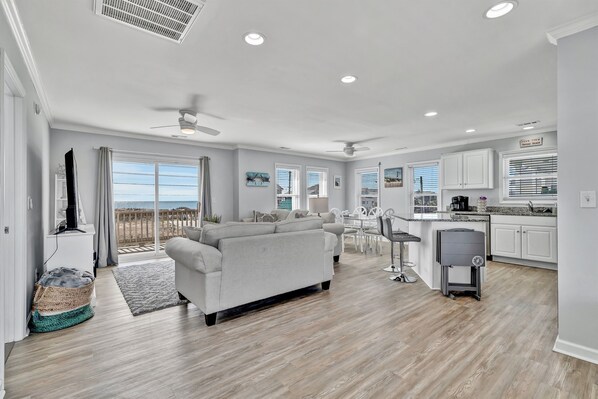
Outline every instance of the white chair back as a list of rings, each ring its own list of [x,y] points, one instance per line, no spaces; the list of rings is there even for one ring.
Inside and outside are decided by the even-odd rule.
[[[335,216],[335,223],[343,223],[342,217],[342,213],[340,209],[336,208],[333,208],[328,211],[331,213]]]
[[[387,210],[383,212],[382,216],[386,218],[391,216],[395,214],[395,212],[393,208],[388,208]]]
[[[369,216],[375,217],[382,216],[383,212],[382,208],[378,207],[372,207],[368,213],[368,217]]]
[[[362,206],[358,206],[360,207],[355,208],[353,212],[354,215],[358,215],[367,216],[368,213],[366,208]]]

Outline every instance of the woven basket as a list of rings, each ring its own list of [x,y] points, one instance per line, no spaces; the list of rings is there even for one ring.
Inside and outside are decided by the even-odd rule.
[[[51,316],[41,316],[38,311],[34,311],[31,320],[30,327],[32,332],[39,333],[55,331],[70,327],[81,323],[94,316],[94,311],[90,305],[87,305],[80,308]]]
[[[42,312],[66,312],[90,304],[92,294],[94,287],[94,283],[92,282],[85,286],[77,288],[71,288],[48,286],[42,286],[39,284],[35,284],[35,293],[32,307],[33,312],[37,311]]]

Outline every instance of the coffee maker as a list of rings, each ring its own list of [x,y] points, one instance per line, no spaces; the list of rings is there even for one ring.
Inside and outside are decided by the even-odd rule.
[[[450,207],[451,211],[469,211],[469,198],[466,196],[453,196],[452,199]]]

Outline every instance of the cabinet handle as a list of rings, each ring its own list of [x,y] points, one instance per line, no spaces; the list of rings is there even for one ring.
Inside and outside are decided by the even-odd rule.
[[[518,231],[517,229],[516,233],[520,233],[519,229]]]
[[[523,233],[527,233],[527,231],[523,231]]]

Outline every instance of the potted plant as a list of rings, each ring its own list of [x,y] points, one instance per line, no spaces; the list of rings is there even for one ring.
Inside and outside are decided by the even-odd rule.
[[[204,216],[203,220],[203,224],[219,224],[221,221],[222,216],[221,215],[212,214]]]

